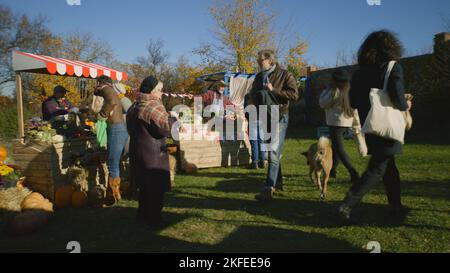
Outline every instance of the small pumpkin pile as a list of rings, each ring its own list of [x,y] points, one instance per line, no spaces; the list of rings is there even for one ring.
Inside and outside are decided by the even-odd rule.
[[[77,190],[72,186],[70,185],[66,185],[68,186],[63,186],[57,189],[55,193],[55,204],[57,208],[65,208],[69,207],[80,208],[86,207],[88,203],[88,197],[86,192],[85,191]]]

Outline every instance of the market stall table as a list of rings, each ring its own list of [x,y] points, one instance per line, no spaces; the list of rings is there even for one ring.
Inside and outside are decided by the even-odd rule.
[[[58,141],[52,140],[46,142],[33,140],[29,141],[25,141],[25,129],[23,117],[22,85],[21,80],[21,73],[34,73],[67,76],[94,79],[103,75],[109,76],[113,80],[121,81],[127,79],[127,74],[101,65],[90,63],[22,52],[15,50],[12,54],[14,71],[16,72],[18,123],[18,139],[14,140],[13,157],[16,164],[22,168],[23,173],[26,177],[26,185],[32,189],[43,194],[46,197],[53,201],[55,191],[59,185],[64,184],[65,175],[70,164],[72,155],[79,153],[81,154],[90,148],[95,149],[97,144],[95,138],[80,138],[66,139]]]

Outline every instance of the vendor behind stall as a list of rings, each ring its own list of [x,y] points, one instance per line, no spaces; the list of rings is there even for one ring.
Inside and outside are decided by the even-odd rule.
[[[212,106],[212,112],[220,112],[221,117],[225,112],[226,108],[226,106],[232,106],[233,104],[224,93],[226,85],[224,81],[216,81],[216,82],[212,84],[207,92],[202,95],[203,105],[204,109],[208,106]]]
[[[49,121],[53,123],[59,123],[64,122],[65,118],[63,117],[71,112],[78,113],[78,108],[73,106],[67,98],[65,98],[67,91],[63,86],[59,85],[53,89],[53,95],[47,98],[42,104],[42,112],[44,121]]]
[[[236,116],[235,112],[234,105],[224,93],[226,84],[223,80],[219,80],[212,84],[207,92],[202,95],[204,111],[209,112],[205,117],[214,116],[215,122],[214,130],[220,133],[221,140],[225,140],[226,135],[226,120],[229,119],[234,122],[236,121]],[[216,128],[217,124],[222,124],[222,128]],[[227,109],[227,105],[228,106],[232,107]],[[235,129],[237,124],[234,124]]]

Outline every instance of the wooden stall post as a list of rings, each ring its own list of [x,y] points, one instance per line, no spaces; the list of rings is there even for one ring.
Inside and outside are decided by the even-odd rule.
[[[17,110],[18,116],[17,114],[18,122],[18,138],[22,140],[23,142],[24,134],[24,125],[23,106],[22,87],[21,77],[19,72],[17,72],[16,75],[16,84],[17,88],[16,92],[17,96],[16,95],[17,103]]]

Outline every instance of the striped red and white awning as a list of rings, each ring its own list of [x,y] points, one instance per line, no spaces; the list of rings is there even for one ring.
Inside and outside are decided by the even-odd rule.
[[[178,98],[187,98],[191,99],[195,96],[194,95],[187,93],[181,94],[183,93],[163,93],[163,96]]]
[[[62,58],[56,58],[48,56],[22,52],[20,51],[13,51],[13,67],[16,72],[29,72],[49,74],[55,74],[88,78],[96,78],[105,75],[109,77],[113,80],[124,81],[127,79],[127,74],[101,65],[79,61],[69,60]]]

